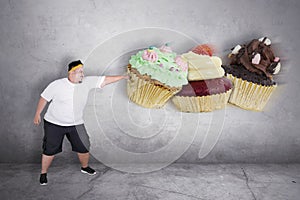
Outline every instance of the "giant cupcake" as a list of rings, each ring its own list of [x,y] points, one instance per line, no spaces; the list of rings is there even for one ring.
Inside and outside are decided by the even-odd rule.
[[[228,101],[231,91],[232,85],[230,80],[224,77],[224,71],[222,67],[221,68],[222,61],[218,56],[212,56],[213,52],[208,45],[199,45],[193,49],[189,52],[182,55],[183,59],[187,61],[189,66],[188,71],[188,77],[189,83],[183,87],[181,91],[172,98],[173,102],[178,109],[183,112],[209,112],[218,109],[224,108]]]
[[[188,67],[186,62],[184,62],[181,56],[173,52],[169,46],[165,45],[159,48],[152,47],[139,51],[136,55],[132,55],[129,61],[128,69],[128,73],[130,77],[127,84],[127,93],[130,100],[139,105],[146,108],[160,108],[164,106],[169,99],[181,90],[182,86],[188,83],[187,78]]]
[[[265,106],[269,100],[271,96],[277,85],[273,79],[273,75],[278,73],[281,65],[279,57],[276,57],[271,47],[271,40],[266,37],[258,39],[254,39],[247,44],[240,45],[236,45],[232,50],[232,51],[229,55],[230,62],[229,65],[223,67],[225,70],[228,78],[232,80],[234,88],[230,97],[229,102],[244,109],[258,111],[262,111]]]

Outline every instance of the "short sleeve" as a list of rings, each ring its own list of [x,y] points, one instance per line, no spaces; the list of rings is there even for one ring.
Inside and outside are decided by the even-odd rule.
[[[42,99],[43,98],[48,102],[49,102],[53,99],[55,91],[55,82],[53,82],[49,84],[44,90],[41,94]]]

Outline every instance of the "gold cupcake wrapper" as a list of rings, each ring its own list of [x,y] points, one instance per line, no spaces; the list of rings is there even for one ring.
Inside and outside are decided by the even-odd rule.
[[[229,103],[233,104],[247,110],[260,111],[262,111],[265,106],[269,100],[271,95],[277,86],[277,85],[268,86],[264,86],[250,82],[243,80],[240,78],[235,77],[231,74],[227,74],[227,78],[228,78],[232,81],[233,85],[233,90],[229,99]]]
[[[184,96],[175,96],[171,99],[177,108],[179,110],[183,112],[210,112],[214,110],[221,109],[225,107],[227,103],[230,96],[232,90],[231,89],[226,92],[218,94],[211,95],[205,96],[198,96],[194,97]]]
[[[142,76],[135,71],[131,71],[129,66],[128,71],[129,76],[130,74],[130,78],[127,82],[127,93],[130,100],[139,105],[146,108],[159,108],[163,107],[170,98],[180,91],[181,88],[175,89],[174,88],[170,89],[160,84],[159,85],[150,80],[148,76],[146,80],[144,75]]]

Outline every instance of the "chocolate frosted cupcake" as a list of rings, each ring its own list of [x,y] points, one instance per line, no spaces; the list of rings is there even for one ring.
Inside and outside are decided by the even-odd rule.
[[[230,63],[228,66],[222,66],[224,69],[228,78],[232,80],[234,88],[230,97],[229,102],[242,108],[249,110],[262,111],[264,107],[267,103],[272,93],[277,86],[273,79],[272,75],[277,74],[280,70],[280,59],[274,56],[274,54],[271,48],[271,42],[268,38],[264,37],[265,38],[256,39],[252,40],[249,44],[239,45],[235,46],[232,50],[231,54],[229,55]]]
[[[230,80],[224,77],[224,71],[221,66],[222,62],[220,58],[215,56],[211,56],[213,53],[206,53],[209,49],[206,45],[204,50],[201,45],[195,48],[197,53],[195,53],[192,51],[182,55],[183,59],[187,61],[189,65],[188,74],[188,78],[189,82],[188,85],[184,85],[181,91],[172,98],[173,102],[178,109],[183,112],[209,112],[218,109],[224,108],[228,101],[231,92],[232,84]],[[197,54],[199,51],[202,55]]]

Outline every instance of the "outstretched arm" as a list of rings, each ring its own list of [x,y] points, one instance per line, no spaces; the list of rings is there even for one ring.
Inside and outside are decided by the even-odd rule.
[[[123,79],[129,79],[129,76],[127,75],[122,75],[120,76],[106,76],[103,82],[100,87],[103,88],[104,86],[109,84],[112,83],[116,82]]]
[[[33,121],[35,125],[39,125],[41,121],[41,119],[40,115],[43,110],[45,107],[47,103],[47,101],[43,98],[41,97],[39,100],[36,110],[35,116]]]

